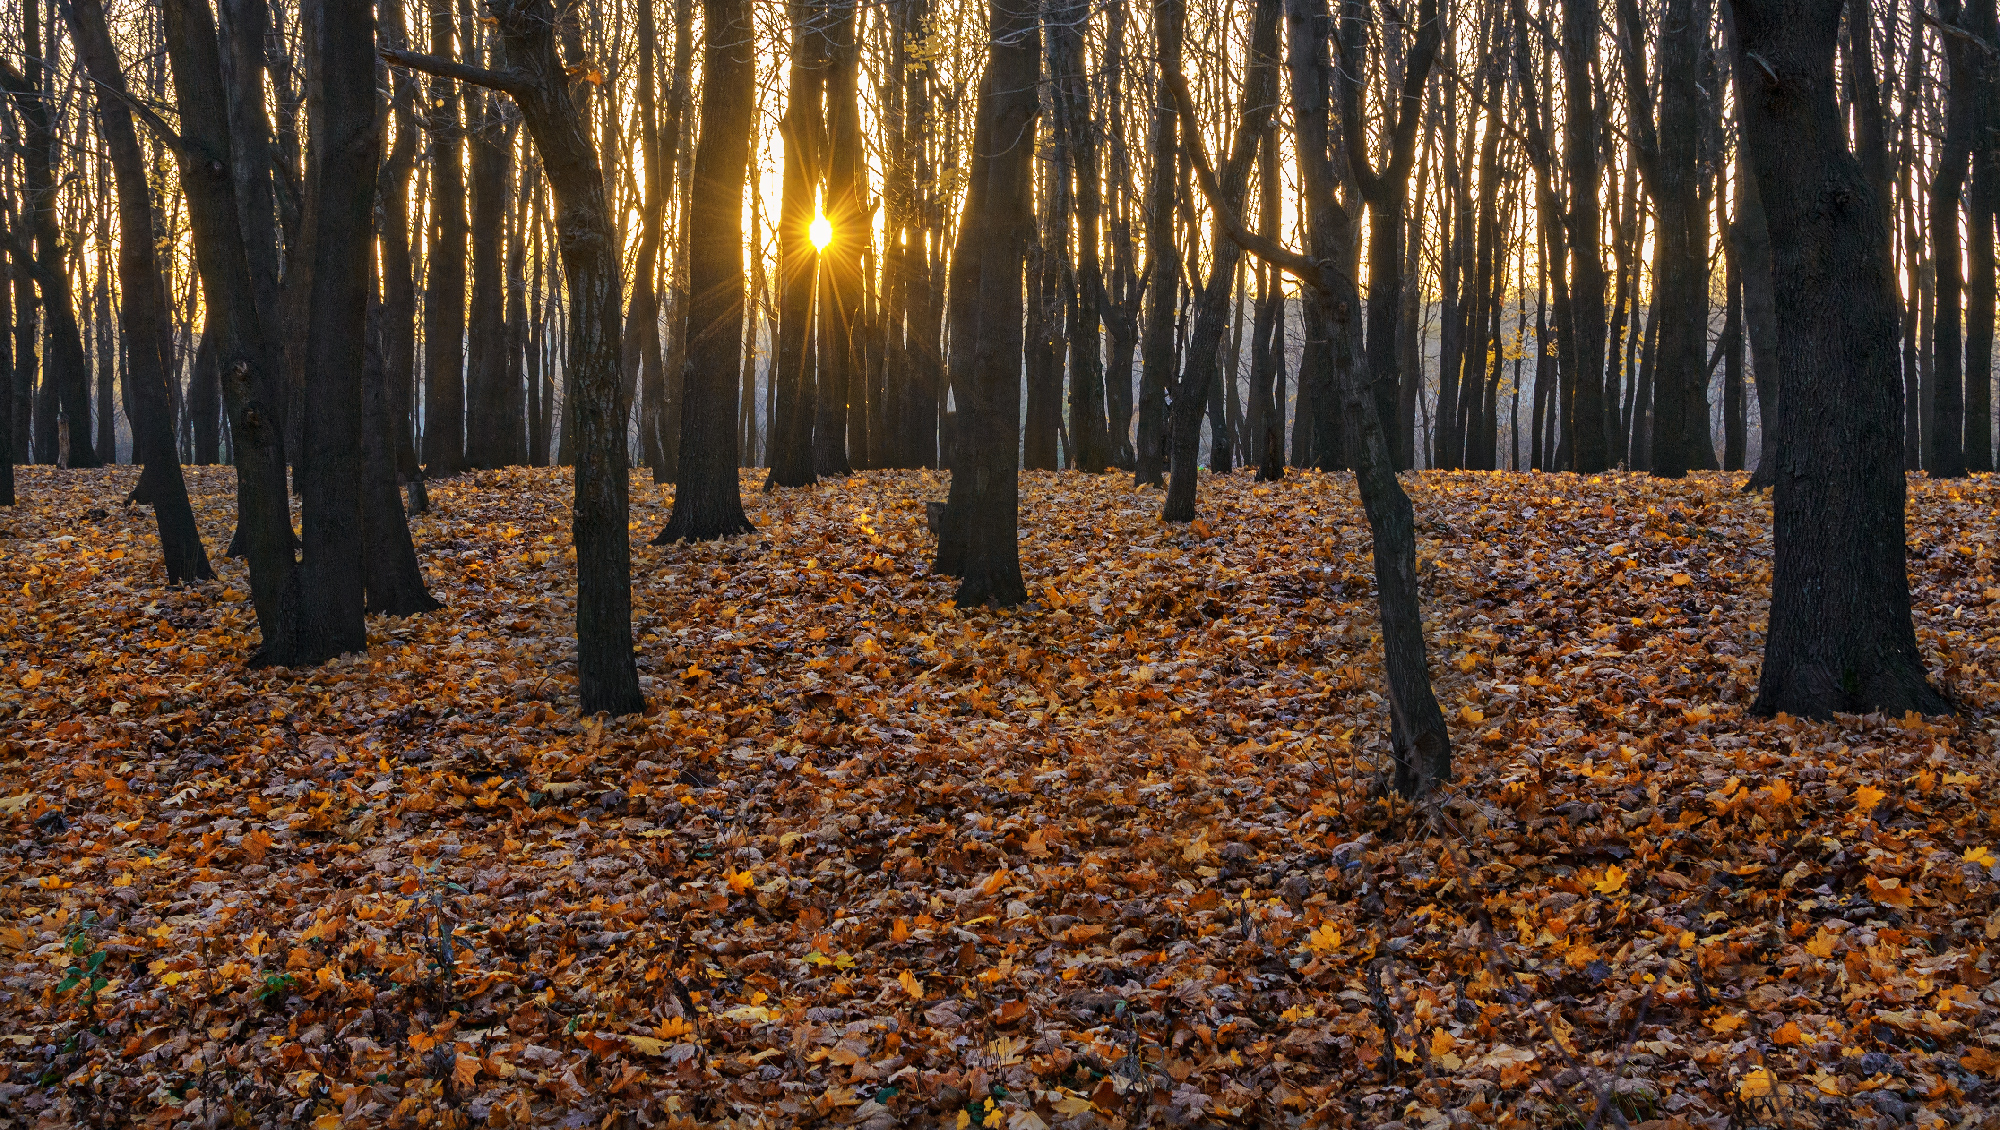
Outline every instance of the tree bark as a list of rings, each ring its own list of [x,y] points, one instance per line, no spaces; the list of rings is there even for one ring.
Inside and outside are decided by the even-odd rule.
[[[826,63],[822,37],[812,25],[825,17],[818,0],[791,0],[792,39],[786,113],[779,127],[784,137],[783,192],[778,220],[778,279],[779,335],[773,358],[773,379],[778,382],[766,489],[811,485],[817,481],[814,454],[817,379],[813,345],[813,311],[819,259],[809,237],[819,173]]]
[[[684,377],[676,493],[671,518],[652,544],[714,539],[751,531],[740,500],[737,416],[744,343],[743,194],[755,121],[753,31],[749,0],[704,0],[703,82],[699,141],[693,168],[693,193],[689,199],[688,360]]]
[[[556,199],[558,239],[568,294],[567,370],[572,399],[567,421],[575,430],[576,472],[572,527],[578,565],[577,672],[583,712],[634,713],[644,710],[633,656],[630,611],[629,486],[619,368],[621,298],[616,244],[599,160],[572,96],[555,44],[556,14],[548,0],[497,0],[489,6],[504,45],[508,69],[495,72],[402,52],[386,52],[391,61],[504,90],[521,110]]]
[[[235,195],[227,114],[223,104],[220,47],[208,6],[195,0],[163,0],[165,39],[179,105],[182,133],[175,147],[206,307],[219,336],[217,353],[237,475],[238,532],[249,567],[251,591],[262,639],[252,665],[291,665],[303,654],[297,638],[300,581],[287,496],[281,435],[282,413],[267,395],[280,362],[259,329],[250,268]]]
[[[1747,146],[1771,234],[1781,387],[1777,424],[1783,436],[1774,500],[1775,551],[1770,618],[1755,713],[1830,718],[1835,712],[1950,713],[1951,705],[1929,684],[1914,632],[1907,576],[1899,376],[1896,363],[1896,279],[1890,259],[1886,215],[1848,145],[1837,103],[1833,63],[1843,0],[1734,0],[1736,96],[1743,105]]]
[[[1161,78],[1156,84],[1150,131],[1151,166],[1145,204],[1145,238],[1149,279],[1143,332],[1136,450],[1135,483],[1141,486],[1163,485],[1166,464],[1167,390],[1175,366],[1178,299],[1182,268],[1174,230],[1177,189],[1181,181],[1177,118]],[[1158,0],[1151,10],[1159,75],[1179,72],[1187,12],[1183,0]]]
[[[423,453],[427,479],[457,474],[465,468],[465,351],[467,284],[466,262],[468,231],[459,90],[454,80],[442,79],[433,83],[427,120],[432,137],[430,221],[426,238],[427,290],[424,306],[424,364]],[[430,54],[447,61],[453,57],[458,36],[451,0],[430,0]]]
[[[81,60],[93,83],[98,123],[117,183],[119,240],[120,331],[131,348],[127,380],[131,382],[136,413],[131,420],[135,452],[145,465],[134,493],[154,506],[168,582],[174,584],[210,579],[213,575],[193,514],[172,433],[172,413],[167,384],[171,361],[170,306],[158,261],[152,200],[130,111],[122,68],[107,30],[101,0],[68,0],[64,10]],[[101,396],[99,410],[109,416],[112,401]]]

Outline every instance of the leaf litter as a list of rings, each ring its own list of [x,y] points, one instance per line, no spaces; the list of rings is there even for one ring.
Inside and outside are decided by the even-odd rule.
[[[1121,476],[1023,475],[1022,561],[1035,601],[1007,615],[951,607],[952,582],[929,575],[924,503],[943,496],[942,475],[885,471],[769,496],[745,473],[748,538],[634,551],[634,624],[650,715],[610,721],[575,716],[566,472],[492,471],[432,484],[433,512],[411,523],[441,613],[370,621],[371,651],[308,671],[247,671],[254,630],[240,563],[217,559],[218,582],[177,591],[160,584],[149,514],[121,505],[132,474],[19,468],[25,505],[0,516],[0,852],[0,1119],[26,1125],[741,1126],[1515,1126],[1986,1125],[2000,1103],[2000,993],[1991,984],[2000,867],[1992,818],[1996,662],[1993,481],[1911,482],[1910,557],[1920,643],[1964,718],[1845,717],[1827,724],[1749,718],[1769,590],[1769,499],[1736,493],[1742,477],[1415,475],[1430,657],[1457,746],[1457,784],[1419,809],[1384,795],[1387,749],[1365,524],[1346,476],[1206,478],[1201,522],[1178,529]],[[188,469],[206,540],[221,547],[234,512],[227,469]],[[634,480],[635,544],[662,524],[671,494]]]

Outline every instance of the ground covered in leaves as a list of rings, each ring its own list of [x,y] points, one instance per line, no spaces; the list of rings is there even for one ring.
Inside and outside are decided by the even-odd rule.
[[[575,716],[566,474],[547,470],[478,474],[438,484],[414,531],[441,613],[371,623],[371,652],[311,671],[245,670],[253,629],[240,564],[218,559],[219,582],[176,592],[160,584],[150,514],[121,504],[134,473],[21,469],[23,503],[0,521],[0,1123],[19,1125],[1106,1126],[1978,1126],[2000,1121],[1995,709],[1995,480],[1912,485],[1912,574],[1924,653],[1968,713],[1959,721],[1854,717],[1830,725],[1749,718],[1770,574],[1769,500],[1736,493],[1741,477],[1414,476],[1433,667],[1458,748],[1459,784],[1420,811],[1381,796],[1386,733],[1365,529],[1347,476],[1205,479],[1201,523],[1170,529],[1123,476],[1026,476],[1021,553],[1036,603],[1007,615],[953,609],[950,582],[928,574],[923,502],[944,495],[939,475],[887,472],[746,499],[757,533],[720,544],[635,549],[634,609],[650,715],[608,722]],[[219,551],[233,516],[229,471],[190,472],[206,540]],[[661,527],[668,495],[634,481],[635,541]]]

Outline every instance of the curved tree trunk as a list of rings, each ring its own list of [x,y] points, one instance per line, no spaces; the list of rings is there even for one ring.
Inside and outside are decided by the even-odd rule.
[[[135,456],[143,455],[144,468],[136,493],[154,506],[168,581],[173,584],[209,579],[212,574],[191,507],[172,434],[172,410],[167,386],[170,358],[170,305],[156,256],[152,201],[128,105],[122,70],[106,27],[101,0],[71,0],[65,10],[79,53],[95,87],[97,117],[116,180],[120,231],[128,236],[119,242],[120,323],[130,354],[126,379],[132,384],[136,412],[132,419]],[[110,413],[110,399],[100,397],[100,412]]]

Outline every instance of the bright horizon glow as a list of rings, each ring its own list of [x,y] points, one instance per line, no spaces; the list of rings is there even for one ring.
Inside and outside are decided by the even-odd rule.
[[[823,252],[830,243],[832,236],[831,224],[824,212],[816,207],[814,216],[809,228],[809,238],[816,250]]]

